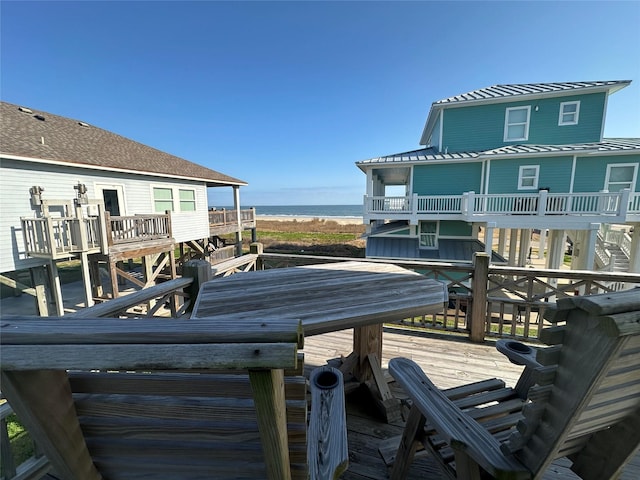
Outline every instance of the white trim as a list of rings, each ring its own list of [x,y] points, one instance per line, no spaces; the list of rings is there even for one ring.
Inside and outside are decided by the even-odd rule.
[[[609,191],[611,169],[618,167],[633,167],[633,174],[631,182],[630,189],[631,193],[635,192],[635,187],[637,180],[638,167],[638,163],[627,162],[629,163],[624,163],[608,164],[607,167],[604,184],[604,190]],[[623,183],[621,182],[615,182],[618,183]]]
[[[127,207],[125,187],[124,184],[119,183],[93,182],[94,189],[94,193],[98,200],[104,200],[103,190],[116,190],[119,204],[120,216],[127,216]]]
[[[14,160],[63,166],[77,168],[82,168],[91,170],[115,172],[164,178],[172,178],[200,182],[204,182],[208,184],[214,184],[224,186],[245,186],[249,184],[243,182],[239,183],[235,182],[230,182],[219,180],[214,180],[203,178],[161,173],[157,172],[140,171],[134,170],[100,166],[61,161],[51,160],[20,156],[0,152],[0,157],[10,160]]]
[[[519,168],[518,181],[517,190],[537,190],[539,181],[539,171],[540,165],[521,165]],[[534,181],[532,186],[523,186],[522,183],[523,177],[523,173],[524,169],[534,169],[535,171]],[[525,178],[531,178],[530,176]]]
[[[444,126],[443,124],[444,120],[443,115],[444,117],[444,109],[441,109],[440,114],[440,123],[439,140],[438,151],[441,152],[443,151],[443,144],[442,146],[443,140],[443,136]]]
[[[198,212],[197,192],[195,188],[187,187],[182,187],[178,186],[177,191],[178,189],[178,197],[176,198],[179,208],[179,212]],[[193,202],[193,210],[182,210],[182,205],[183,199],[179,196],[182,191],[188,191],[193,193],[193,200],[189,199],[190,200],[184,200],[186,202]]]
[[[577,159],[577,155],[573,155],[572,162],[571,174],[570,178],[569,193],[573,193],[576,169]]]
[[[602,121],[600,136],[600,142],[602,142],[604,135],[605,123],[608,105],[609,92],[606,92],[605,95],[603,110]]]
[[[419,249],[426,250],[437,250],[439,247],[439,241],[438,243],[439,235],[439,228],[440,220],[430,220],[424,219],[426,220],[419,220],[418,228],[417,229],[418,243]],[[421,233],[421,223],[436,223],[436,228],[435,232],[431,233]],[[421,239],[422,235],[434,235],[434,246],[426,246],[422,245]]]
[[[580,100],[576,101],[561,102],[560,104],[558,122],[558,126],[577,125],[579,122],[580,104]],[[574,120],[570,121],[563,121],[563,116],[565,115],[564,106],[575,105],[576,107],[575,116]],[[567,114],[573,113],[572,111]]]
[[[154,213],[164,213],[164,211],[157,211],[156,206],[155,189],[166,189],[170,190],[172,195],[171,200],[172,205],[171,212],[173,213],[177,211],[175,207],[175,196],[174,185],[168,184],[150,184],[150,188],[151,210]],[[163,201],[168,201],[167,199]]]
[[[486,193],[484,192],[485,184],[485,175],[486,165],[486,161],[482,161],[481,166],[481,170],[480,189],[480,193]]]
[[[529,132],[531,107],[530,105],[525,105],[527,106],[509,107],[505,108],[504,127],[504,132],[503,141],[506,142],[527,141]],[[524,109],[526,110],[526,120],[524,123],[520,122],[513,123],[509,123],[509,115],[511,111],[520,110]],[[508,132],[509,126],[515,126],[518,125],[524,125],[525,127],[524,136],[516,138],[508,138]]]
[[[485,182],[484,187],[484,191],[483,193],[487,194],[489,193],[490,175],[490,171],[491,159],[487,159],[486,162],[487,165],[486,170]]]

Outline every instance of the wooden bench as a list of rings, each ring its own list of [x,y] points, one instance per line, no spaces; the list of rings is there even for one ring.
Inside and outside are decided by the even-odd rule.
[[[390,371],[412,400],[412,406],[394,464],[392,479],[406,478],[417,444],[422,443],[438,461],[448,478],[480,479],[482,471],[496,478],[540,478],[555,458],[567,457],[573,462],[571,468],[584,479],[615,478],[640,446],[640,290],[636,289],[618,293],[560,299],[555,310],[547,310],[546,319],[557,324],[542,331],[540,340],[552,346],[528,353],[526,345],[502,342],[499,349],[509,354],[512,361],[526,366],[515,388],[506,387],[503,381],[493,379],[445,391],[438,390],[419,367],[411,360],[399,358],[390,360]]]
[[[304,479],[321,477],[346,468],[346,429],[342,381],[337,381],[329,403],[322,383],[311,415],[322,403],[334,422],[330,431],[316,426],[310,429],[325,437],[320,447],[308,438],[307,391],[301,352],[303,337],[299,320],[255,319],[233,324],[207,319],[180,321],[165,319],[158,320],[49,318],[43,319],[3,318],[1,329],[2,390],[17,414],[51,462],[56,475],[64,479],[91,480],[104,478],[108,480],[234,478]],[[316,454],[327,443],[330,453]],[[308,461],[307,448],[315,457]],[[328,374],[341,375],[334,368]],[[337,447],[326,439],[337,440]]]

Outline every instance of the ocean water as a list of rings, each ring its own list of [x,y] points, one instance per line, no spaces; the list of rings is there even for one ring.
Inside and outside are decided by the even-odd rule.
[[[315,217],[321,218],[340,217],[345,217],[362,218],[363,214],[363,204],[358,205],[290,205],[276,206],[272,205],[268,206],[255,206],[256,211],[256,215],[267,216]],[[242,206],[243,210],[251,207]],[[233,207],[224,207],[228,209]]]

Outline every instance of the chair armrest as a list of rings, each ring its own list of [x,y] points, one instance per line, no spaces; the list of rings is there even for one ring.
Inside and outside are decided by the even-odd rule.
[[[348,468],[348,453],[344,386],[342,373],[333,367],[325,366],[313,370],[310,376],[311,404],[311,409],[309,422],[307,455],[308,459],[310,480],[321,480],[336,479]]]
[[[500,443],[486,430],[462,411],[438,389],[427,377],[417,364],[407,358],[393,358],[388,365],[391,374],[404,389],[430,425],[440,434],[445,441],[455,449],[465,453],[490,474],[498,478],[531,478],[531,473],[513,457],[504,455],[500,448]]]

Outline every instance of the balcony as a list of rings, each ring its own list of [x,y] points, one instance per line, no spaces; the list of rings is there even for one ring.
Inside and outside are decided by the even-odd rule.
[[[252,229],[256,228],[256,222],[255,207],[250,209],[240,210],[240,218],[238,218],[238,214],[236,210],[229,210],[225,209],[217,210],[209,210],[209,217],[210,235],[213,236],[237,232],[238,230]]]
[[[581,229],[586,228],[592,223],[623,223],[640,221],[640,195],[626,189],[620,192],[570,193],[550,193],[544,190],[533,194],[477,194],[473,192],[466,192],[461,195],[436,195],[424,196],[415,194],[411,196],[365,196],[365,223],[375,220],[407,220],[414,224],[424,219],[455,220],[470,222],[493,222],[498,227],[513,227],[550,228],[557,227]]]

